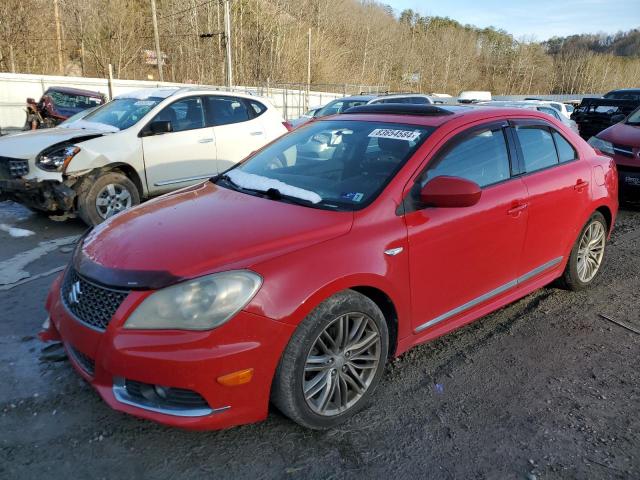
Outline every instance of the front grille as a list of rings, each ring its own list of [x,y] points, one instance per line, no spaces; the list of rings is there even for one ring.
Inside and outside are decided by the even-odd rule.
[[[128,290],[109,288],[95,284],[81,277],[73,268],[69,268],[65,277],[61,291],[62,300],[67,309],[81,322],[97,330],[104,331],[117,310],[129,293]]]
[[[629,157],[633,157],[633,147],[629,146],[621,145],[614,144],[613,147],[615,152],[623,156]]]
[[[78,365],[87,373],[91,376],[93,376],[95,372],[95,364],[94,360],[89,357],[81,352],[77,350],[71,345],[67,345],[69,352]]]
[[[23,177],[29,173],[29,167],[28,160],[8,157],[0,156],[0,177],[7,179],[14,179]]]
[[[125,388],[130,397],[143,403],[150,402],[159,407],[180,408],[189,409],[210,408],[207,402],[201,395],[194,391],[186,389],[167,387],[161,387],[159,391],[154,385],[127,379],[125,381]]]

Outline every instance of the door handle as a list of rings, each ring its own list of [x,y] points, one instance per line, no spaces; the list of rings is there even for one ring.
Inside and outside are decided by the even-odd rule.
[[[202,143],[211,143],[215,140],[212,138],[203,138],[205,139],[201,139],[197,142]]]
[[[261,135],[264,133],[261,131],[253,131],[255,132],[251,132],[250,135],[255,136]]]
[[[528,203],[522,203],[515,205],[509,209],[507,213],[512,216],[517,217],[521,214],[521,212],[527,209],[528,207]]]
[[[590,182],[581,180],[576,181],[578,182],[574,185],[574,189],[580,191],[585,188],[590,184],[588,183]]]

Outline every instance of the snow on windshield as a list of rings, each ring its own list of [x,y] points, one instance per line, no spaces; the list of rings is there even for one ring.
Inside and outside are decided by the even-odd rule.
[[[84,129],[97,130],[106,133],[115,133],[120,131],[120,129],[114,126],[98,122],[83,120],[85,119],[79,119],[81,120],[74,121],[68,124],[63,124],[59,125],[60,128],[79,129]]]
[[[167,98],[178,90],[178,87],[165,87],[161,88],[150,88],[135,90],[131,92],[119,95],[114,99],[127,98],[132,99],[145,100],[153,97],[158,98]]]
[[[298,198],[316,204],[322,202],[322,197],[314,192],[297,187],[289,185],[281,181],[254,174],[244,172],[238,169],[234,169],[226,173],[233,183],[241,187],[253,190],[264,191],[271,189],[277,189],[283,195]]]

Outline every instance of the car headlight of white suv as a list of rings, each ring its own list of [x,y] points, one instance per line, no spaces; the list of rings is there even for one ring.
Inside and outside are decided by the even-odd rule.
[[[72,145],[64,145],[60,146],[56,146],[46,149],[37,156],[36,161],[36,165],[43,170],[48,171],[55,171],[62,172],[79,151],[80,153],[80,148]]]
[[[193,330],[210,330],[227,322],[251,300],[262,284],[262,278],[256,273],[245,270],[237,270],[208,275],[167,287],[153,293],[142,302],[126,321],[124,327],[128,329],[170,329]]]

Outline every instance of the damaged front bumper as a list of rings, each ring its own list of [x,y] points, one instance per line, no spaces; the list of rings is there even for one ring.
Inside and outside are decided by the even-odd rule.
[[[47,180],[41,181],[22,179],[0,179],[0,199],[12,200],[31,208],[47,212],[67,212],[73,210],[76,193],[74,189],[63,183],[53,180]]]

